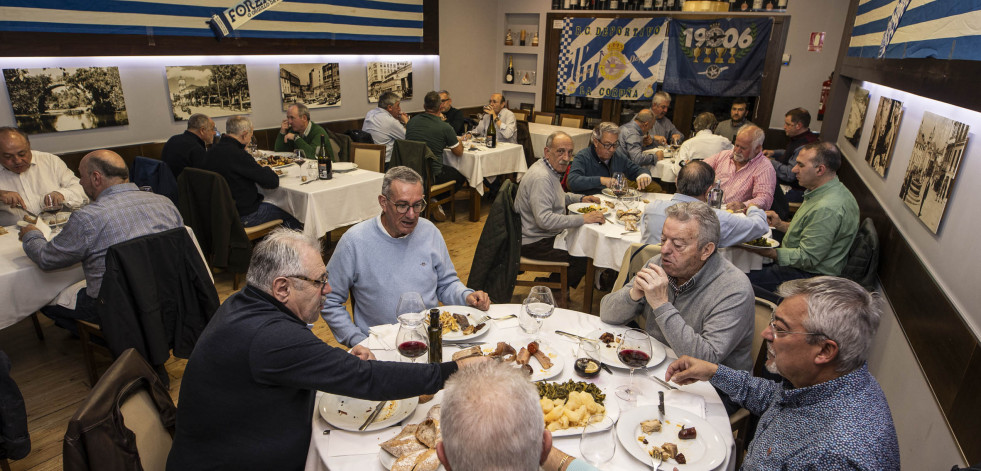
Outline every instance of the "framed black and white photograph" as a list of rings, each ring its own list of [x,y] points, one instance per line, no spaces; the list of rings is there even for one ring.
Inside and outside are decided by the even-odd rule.
[[[306,63],[304,64],[280,64],[280,73],[281,96],[284,111],[288,110],[289,106],[296,103],[303,103],[309,108],[320,108],[341,106],[341,97],[339,67],[339,63]]]
[[[181,66],[167,66],[166,73],[174,120],[179,121],[188,119],[192,114],[203,113],[212,118],[251,113],[251,101],[246,68],[244,64],[227,65]]]
[[[884,177],[890,163],[896,138],[898,133],[903,113],[903,102],[885,97],[881,97],[873,126],[865,159],[869,164],[879,175]]]
[[[968,140],[969,125],[928,112],[924,112],[924,116],[915,140],[911,157],[900,191],[900,198],[934,234],[938,233],[941,222],[956,179]]]
[[[858,88],[853,95],[844,135],[847,141],[856,148],[859,144],[870,98],[868,89]]]
[[[367,67],[367,83],[368,99],[370,103],[377,103],[379,96],[385,92],[392,91],[398,94],[403,102],[412,98],[412,62],[405,61],[403,62],[368,62]]]
[[[128,119],[118,67],[61,67],[57,68],[4,69],[3,73],[17,126],[29,134],[69,131],[127,125]]]

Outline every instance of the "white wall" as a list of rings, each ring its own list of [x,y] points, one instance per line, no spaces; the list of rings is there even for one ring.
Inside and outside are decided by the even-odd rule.
[[[791,16],[790,26],[784,52],[791,55],[790,66],[782,66],[769,128],[783,129],[785,111],[798,107],[805,107],[811,114],[811,130],[820,131],[822,122],[817,120],[817,114],[822,82],[834,71],[850,0],[797,0],[788,2],[788,12]],[[807,52],[811,32],[826,32],[823,52]]]
[[[495,72],[498,40],[503,41],[503,34],[497,34],[498,16],[498,6],[496,1],[476,0],[439,0],[439,48],[440,64],[438,78],[439,88],[449,91],[453,99],[454,107],[459,108],[486,104],[490,94],[499,89],[497,76]]]

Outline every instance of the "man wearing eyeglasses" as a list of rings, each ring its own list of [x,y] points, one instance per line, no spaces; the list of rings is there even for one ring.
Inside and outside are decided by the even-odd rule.
[[[464,132],[464,117],[462,112],[452,106],[452,99],[447,90],[440,90],[439,94],[441,102],[440,112],[444,121],[452,126],[456,135],[462,135]]]
[[[783,376],[793,387],[753,376],[747,371],[740,371],[683,355],[668,367],[665,379],[684,385],[707,380],[738,404],[761,417],[756,435],[750,443],[742,469],[843,469],[900,470],[900,458],[895,428],[884,393],[868,369],[867,358],[880,320],[881,300],[854,282],[839,277],[822,276],[786,282],[779,288],[784,299],[775,312],[768,328],[762,333],[767,354],[766,367],[771,372]]]
[[[573,192],[586,195],[594,195],[601,192],[603,188],[612,187],[617,183],[613,175],[618,172],[623,173],[626,178],[636,181],[639,188],[644,188],[651,183],[651,175],[631,160],[619,146],[619,127],[611,122],[602,122],[594,128],[590,146],[579,151],[573,160],[567,181],[568,189]]]
[[[332,291],[327,297],[321,313],[337,340],[344,345],[356,345],[367,337],[371,326],[397,323],[396,310],[400,294],[407,292],[419,292],[426,307],[436,307],[438,302],[448,305],[469,305],[487,311],[491,302],[486,292],[468,289],[458,277],[441,234],[431,222],[419,216],[426,209],[421,176],[407,167],[399,166],[386,172],[378,199],[382,212],[379,217],[356,224],[343,235],[327,266],[331,276]],[[349,297],[353,298],[353,320],[344,305]]]

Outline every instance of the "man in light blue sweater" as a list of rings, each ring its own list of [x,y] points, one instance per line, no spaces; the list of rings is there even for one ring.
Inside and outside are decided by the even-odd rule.
[[[382,210],[381,216],[356,224],[343,235],[327,266],[332,290],[326,299],[321,313],[339,343],[349,346],[357,345],[367,337],[370,326],[397,323],[396,308],[400,295],[405,292],[419,292],[428,308],[436,307],[439,301],[446,305],[469,305],[486,311],[491,301],[485,292],[469,289],[459,280],[441,234],[430,221],[419,217],[426,206],[421,175],[406,167],[394,167],[386,173],[378,200]],[[350,294],[353,298],[354,312],[353,319],[344,306]]]

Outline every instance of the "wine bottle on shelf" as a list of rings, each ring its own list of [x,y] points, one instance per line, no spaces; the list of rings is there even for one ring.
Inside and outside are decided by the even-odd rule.
[[[778,0],[777,3],[777,9],[780,11],[786,11],[787,7],[787,0]]]
[[[678,10],[679,11],[684,11],[685,0],[677,0]]]
[[[654,0],[654,10],[657,11],[663,11],[664,9],[664,0]]]
[[[606,9],[611,10],[619,10],[620,4],[619,5],[619,0],[609,0],[608,8]]]
[[[440,320],[440,309],[434,308],[429,311],[430,321],[427,331],[429,343],[428,358],[429,363],[442,363],[442,328]]]
[[[664,10],[667,11],[675,11],[675,0],[665,0],[665,6]]]
[[[653,0],[643,0],[643,10],[646,11],[651,11],[653,8]]]
[[[488,148],[496,148],[497,138],[497,132],[496,127],[493,116],[487,113],[488,120],[489,122],[485,138],[485,143]]]
[[[560,10],[561,8],[561,0],[553,0],[551,6],[551,10]]]
[[[737,0],[728,0],[729,4],[729,9],[727,10],[731,12],[735,11],[738,11],[738,7]]]
[[[755,11],[762,11],[763,9],[763,0],[753,0],[752,10]]]
[[[508,84],[514,84],[514,74],[515,74],[513,66],[512,56],[509,56],[509,60],[505,78],[505,82]]]
[[[317,152],[318,177],[322,180],[328,180],[332,179],[332,158],[331,160],[332,149],[327,142],[326,137],[323,133],[320,137],[321,143],[320,147]]]

